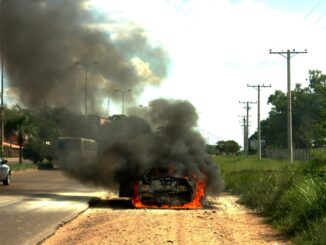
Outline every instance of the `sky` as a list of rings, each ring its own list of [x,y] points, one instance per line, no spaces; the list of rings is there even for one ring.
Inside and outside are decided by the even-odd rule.
[[[246,112],[243,105],[239,101],[257,101],[257,90],[253,88],[248,88],[247,84],[254,85],[263,84],[272,86],[261,90],[261,119],[266,119],[271,108],[267,103],[268,96],[278,90],[286,92],[287,88],[286,59],[278,54],[269,54],[269,50],[278,51],[294,50],[303,51],[307,48],[308,54],[299,54],[291,59],[291,81],[293,89],[295,83],[300,83],[306,87],[309,69],[318,69],[325,72],[323,59],[326,55],[326,1],[270,0],[175,0],[137,0],[94,0],[93,5],[101,11],[118,20],[124,20],[136,23],[146,30],[146,34],[152,42],[162,47],[168,52],[170,59],[168,76],[160,87],[147,87],[139,100],[139,104],[146,106],[150,100],[161,97],[166,98],[189,100],[197,109],[199,116],[199,123],[198,128],[209,143],[213,144],[220,140],[234,140],[243,146],[243,132],[241,118]],[[250,135],[257,130],[257,105],[252,105],[250,112]],[[112,107],[113,112],[121,109]]]
[[[125,106],[147,106],[150,101],[159,98],[186,100],[190,101],[196,108],[199,116],[198,128],[208,143],[213,144],[220,140],[234,140],[243,146],[243,137],[242,118],[246,113],[243,102],[248,101],[257,102],[257,90],[246,85],[270,84],[272,88],[265,88],[261,90],[261,120],[266,119],[271,108],[267,103],[268,96],[279,90],[286,93],[287,87],[287,74],[286,59],[279,54],[269,54],[269,50],[276,51],[284,51],[289,50],[303,51],[307,48],[308,54],[299,54],[291,58],[291,75],[292,89],[297,82],[307,86],[308,71],[312,69],[318,69],[326,73],[324,58],[326,54],[326,0],[168,0],[89,0],[90,7],[100,14],[108,17],[110,23],[114,23],[113,27],[104,23],[98,24],[98,28],[102,29],[111,35],[112,27],[128,31],[128,25],[141,27],[152,45],[163,48],[169,55],[168,74],[164,81],[158,86],[147,86],[141,95],[132,103],[132,92],[125,95]],[[249,134],[253,134],[257,129],[257,105],[252,103],[249,118],[250,123]],[[112,100],[108,109],[106,100],[103,105],[111,115],[121,113],[121,101]],[[8,96],[16,94],[11,87],[7,87],[5,92]]]

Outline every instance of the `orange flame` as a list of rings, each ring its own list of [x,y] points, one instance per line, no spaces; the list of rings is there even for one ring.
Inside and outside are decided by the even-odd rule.
[[[182,205],[163,205],[159,206],[155,205],[147,205],[143,204],[139,198],[138,193],[138,182],[135,183],[134,188],[134,196],[132,202],[133,206],[136,208],[145,208],[172,209],[199,209],[203,206],[202,202],[205,196],[206,180],[201,180],[198,178],[194,176],[194,177],[196,184],[196,192],[194,197],[192,201],[184,204]]]

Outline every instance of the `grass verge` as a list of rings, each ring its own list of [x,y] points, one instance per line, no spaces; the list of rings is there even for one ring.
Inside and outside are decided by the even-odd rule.
[[[36,164],[32,163],[21,163],[23,164],[16,163],[12,163],[14,164],[10,164],[11,171],[19,171],[31,169],[48,170],[52,169],[54,168],[52,164],[50,163],[40,163]]]
[[[218,157],[214,160],[219,163],[223,175],[225,180],[226,190],[231,193],[239,196],[239,201],[243,204],[255,209],[266,216],[273,225],[284,233],[292,237],[294,242],[298,244],[326,244],[326,204],[326,173],[317,169],[313,168],[311,163],[301,164],[297,163],[290,166],[283,162],[265,159],[259,161],[254,157],[245,158],[243,157]]]
[[[11,171],[20,171],[30,169],[37,169],[37,165],[33,163],[21,163],[23,164],[16,163],[12,163],[14,164],[10,164],[10,167]]]

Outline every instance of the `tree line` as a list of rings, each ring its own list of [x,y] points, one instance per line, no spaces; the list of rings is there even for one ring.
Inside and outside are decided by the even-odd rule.
[[[296,84],[294,90],[291,91],[292,101],[292,106],[293,148],[308,148],[321,147],[326,145],[326,75],[319,70],[309,70],[309,83],[307,87],[304,87],[300,84]],[[265,147],[274,148],[287,148],[287,95],[283,92],[277,89],[268,99],[268,104],[273,105],[267,119],[261,121],[261,132],[262,138],[265,142]],[[257,139],[257,131],[249,138],[252,139]]]
[[[22,157],[32,160],[34,162],[41,162],[45,159],[52,161],[54,155],[54,151],[57,138],[63,136],[94,138],[96,137],[96,126],[90,123],[89,122],[89,118],[84,115],[73,112],[65,108],[52,108],[48,106],[45,106],[39,110],[31,110],[23,108],[17,104],[13,106],[5,106],[4,109],[5,116],[4,131],[5,140],[7,143],[18,144],[20,148],[19,153],[20,163]]]
[[[53,108],[46,106],[38,110],[31,110],[23,108],[18,105],[4,107],[5,116],[4,133],[6,142],[11,143],[16,142],[20,147],[20,159],[23,156],[36,162],[40,162],[46,159],[52,161],[54,147],[57,137],[64,136],[69,136],[90,138],[97,139],[97,124],[90,123],[89,118],[84,115],[71,111],[66,108]],[[309,85],[303,88],[301,84],[296,84],[294,90],[291,91],[292,99],[293,141],[294,148],[307,148],[322,147],[326,145],[326,75],[319,70],[309,70]],[[262,139],[265,143],[265,147],[272,148],[287,148],[287,97],[285,93],[279,90],[277,90],[268,97],[268,102],[272,107],[268,117],[261,122],[261,131]],[[207,146],[207,151],[214,154],[218,152],[222,153],[231,154],[237,153],[240,149],[240,145],[236,142],[232,140],[220,140],[215,145]],[[250,138],[250,140],[257,139],[257,131]]]
[[[300,84],[295,84],[295,88],[291,91],[292,103],[292,121],[293,147],[306,149],[324,147],[326,146],[326,75],[319,70],[310,70],[308,80],[309,84],[305,87]],[[261,121],[261,138],[264,143],[262,147],[271,148],[277,148],[282,149],[287,148],[287,95],[279,90],[277,90],[268,97],[267,103],[272,105],[271,111],[266,119]],[[220,140],[214,145],[207,146],[207,151],[211,154],[221,153],[226,154],[236,154],[240,149],[239,144],[232,140]],[[257,140],[257,131],[248,139],[251,140]]]

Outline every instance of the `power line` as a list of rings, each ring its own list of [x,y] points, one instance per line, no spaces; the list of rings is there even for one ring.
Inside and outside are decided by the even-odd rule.
[[[312,8],[306,15],[303,20],[306,20],[318,6],[323,0],[319,0]]]
[[[318,23],[326,14],[326,11],[315,20],[314,24]]]

